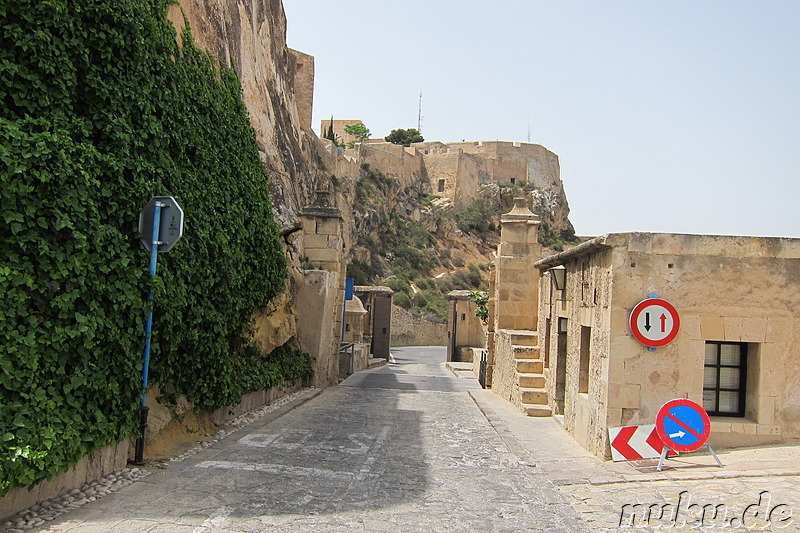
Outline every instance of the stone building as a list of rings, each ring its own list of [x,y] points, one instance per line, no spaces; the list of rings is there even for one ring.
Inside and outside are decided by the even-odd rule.
[[[794,239],[628,233],[602,236],[560,254],[540,260],[535,266],[544,273],[557,266],[565,266],[565,288],[557,291],[551,275],[542,277],[539,328],[545,334],[542,351],[552,408],[564,417],[564,426],[582,444],[599,456],[608,455],[608,427],[653,423],[660,407],[672,398],[687,398],[702,404],[712,417],[710,444],[715,447],[752,446],[800,440],[800,362],[794,345],[800,336],[800,240]],[[670,302],[679,313],[679,330],[673,342],[651,351],[634,337],[628,323],[632,308],[652,294]]]
[[[483,323],[476,315],[477,305],[472,299],[469,290],[455,290],[448,293],[449,306],[447,340],[447,361],[464,362],[477,362],[480,358],[475,356],[475,352],[483,350],[486,345],[486,334]]]
[[[516,217],[504,216],[501,241],[490,291],[489,364],[491,389],[532,416],[556,416],[579,443],[600,457],[609,458],[608,428],[623,426],[653,424],[659,408],[673,398],[687,398],[703,405],[711,417],[711,445],[718,448],[762,445],[800,441],[800,361],[793,345],[800,336],[800,239],[633,233],[611,234],[595,238],[566,251],[538,260],[539,250],[525,244],[530,237],[522,232],[524,218],[533,229],[537,220],[518,206]],[[629,318],[638,303],[657,296],[675,307],[677,317],[674,340],[656,348],[646,346],[633,334]],[[652,316],[652,327],[665,328],[667,316]],[[528,264],[528,278],[536,280],[536,289],[527,284],[521,264]],[[537,309],[521,309],[528,302]]]

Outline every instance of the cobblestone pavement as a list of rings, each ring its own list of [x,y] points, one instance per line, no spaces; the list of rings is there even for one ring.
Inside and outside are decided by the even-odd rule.
[[[580,513],[567,502],[574,494],[558,489],[546,472],[531,461],[531,455],[502,429],[500,422],[490,423],[473,394],[479,388],[475,380],[457,379],[442,366],[443,348],[394,349],[396,363],[357,374],[337,387],[328,388],[290,412],[279,411],[247,426],[185,460],[173,464],[117,492],[56,518],[40,531],[79,533],[112,532],[185,533],[382,531],[401,532],[511,532],[534,531],[571,532],[590,531]]]
[[[800,445],[752,449],[716,450],[725,467],[719,468],[710,455],[699,453],[668,460],[666,469],[656,473],[657,460],[616,463],[598,460],[574,441],[553,418],[529,418],[489,391],[477,390],[470,393],[502,438],[527,454],[528,459],[555,484],[594,531],[771,531],[800,532]]]

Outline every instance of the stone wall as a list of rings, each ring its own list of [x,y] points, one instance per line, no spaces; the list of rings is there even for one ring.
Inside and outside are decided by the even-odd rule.
[[[433,142],[416,143],[411,146],[423,154],[432,193],[449,199],[458,207],[466,206],[480,198],[480,185],[493,184],[507,187],[516,186],[521,187],[539,215],[553,233],[573,229],[568,219],[569,209],[560,175],[560,165],[556,154],[537,144],[494,141],[449,143]],[[445,186],[439,191],[440,182]]]
[[[330,191],[319,190],[315,203],[301,210],[302,232],[302,251],[305,259],[302,271],[302,281],[297,294],[297,313],[303,326],[298,328],[298,340],[303,348],[314,356],[314,385],[319,388],[338,383],[339,369],[339,348],[344,317],[345,285],[345,266],[342,218],[340,211],[332,205]]]
[[[513,178],[515,184],[529,183],[541,188],[550,187],[554,184],[561,185],[560,168],[557,155],[538,144],[505,142],[499,141],[480,141],[476,142],[448,143],[449,148],[462,150],[466,153],[478,156],[485,162],[482,169],[486,180],[510,185]]]
[[[313,101],[315,70],[313,56],[291,49],[288,51],[295,62],[293,72],[293,84],[297,107],[299,122],[300,126],[310,132],[312,128]]]
[[[362,164],[366,164],[389,177],[397,179],[401,188],[408,187],[417,187],[428,190],[427,176],[422,155],[415,148],[406,148],[402,146],[386,142],[372,142],[368,144],[360,145],[357,155]]]
[[[495,333],[493,365],[491,386],[492,392],[519,407],[518,396],[518,386],[516,376],[516,370],[511,332],[507,330],[499,330]]]
[[[127,439],[118,443],[107,446],[91,454],[84,456],[76,465],[65,472],[61,472],[50,479],[28,487],[17,487],[12,489],[0,499],[0,519],[4,519],[32,506],[36,503],[59,496],[65,492],[126,468],[129,450],[133,443],[131,439]]]
[[[606,414],[600,412],[609,402],[608,372],[610,355],[611,301],[612,280],[609,269],[611,259],[609,251],[599,250],[570,266],[570,273],[567,277],[567,287],[563,290],[555,290],[551,275],[543,277],[540,284],[541,308],[550,310],[540,317],[538,329],[544,334],[542,345],[548,394],[551,407],[554,412],[564,414],[564,426],[584,447],[593,450],[603,447],[607,433]],[[559,342],[564,342],[564,334],[559,338],[559,318],[566,319],[566,359],[558,360]],[[588,376],[580,376],[581,354],[589,352]],[[559,383],[559,372],[566,379]],[[548,335],[546,321],[550,323],[550,331]],[[567,314],[563,309],[571,309]]]
[[[208,2],[201,0],[181,0],[169,9],[169,19],[180,32],[184,26],[184,15],[190,24],[195,45],[208,52],[222,64],[234,68],[242,84],[242,97],[249,114],[264,163],[270,173],[270,188],[277,222],[284,233],[300,227],[297,212],[312,201],[320,169],[317,163],[319,148],[314,133],[306,130],[298,110],[309,103],[308,72],[295,76],[299,55],[291,52],[286,43],[287,23],[281,0],[255,0],[251,2]],[[295,95],[301,95],[304,104],[299,106]]]
[[[356,119],[327,119],[321,120],[319,137],[323,138],[332,124],[333,126],[333,131],[337,141],[346,145],[359,141],[356,137],[346,132],[345,127],[361,123],[362,125],[364,123],[360,120]]]
[[[443,323],[437,323],[429,321],[417,316],[409,311],[397,306],[393,306],[392,311],[391,342],[393,346],[445,346],[447,339],[447,324]]]
[[[478,186],[481,176],[479,159],[458,149],[449,149],[441,151],[434,152],[424,156],[425,165],[430,181],[430,185],[435,195],[450,198],[457,207],[463,207],[475,201],[478,197]]]

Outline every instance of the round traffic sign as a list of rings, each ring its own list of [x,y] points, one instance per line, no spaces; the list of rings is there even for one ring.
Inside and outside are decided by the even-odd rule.
[[[646,346],[655,348],[664,346],[672,341],[677,336],[680,326],[680,317],[674,306],[665,300],[658,298],[649,298],[637,304],[632,311],[629,320],[629,326],[634,337]]]
[[[656,430],[663,443],[668,447],[679,452],[690,452],[698,449],[705,445],[710,435],[710,420],[706,412],[699,404],[687,399],[674,399],[663,405],[656,416]]]

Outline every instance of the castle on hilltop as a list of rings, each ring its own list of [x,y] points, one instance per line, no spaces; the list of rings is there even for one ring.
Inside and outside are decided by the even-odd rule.
[[[552,213],[556,228],[561,226],[561,220],[567,223],[566,216],[568,209],[561,179],[559,160],[556,154],[538,144],[498,141],[455,142],[449,143],[434,141],[415,143],[408,147],[393,144],[380,139],[372,139],[348,149],[338,148],[330,140],[322,138],[330,152],[369,163],[385,174],[396,177],[409,172],[419,172],[426,176],[432,194],[448,199],[457,207],[462,207],[470,204],[479,198],[479,190],[482,185],[493,184],[509,187],[516,186],[530,195],[534,205],[542,206],[547,213]],[[360,120],[321,120],[320,131],[321,137],[332,126],[335,137],[340,141],[349,145],[357,140],[345,131],[345,126],[361,122]],[[418,163],[409,165],[410,160]]]

